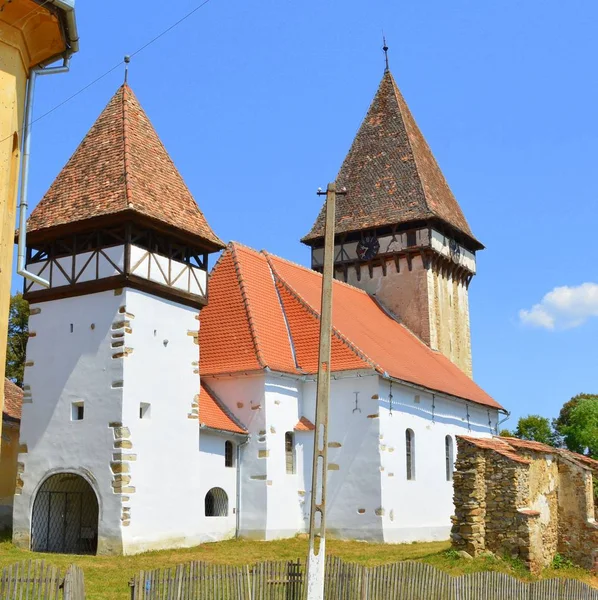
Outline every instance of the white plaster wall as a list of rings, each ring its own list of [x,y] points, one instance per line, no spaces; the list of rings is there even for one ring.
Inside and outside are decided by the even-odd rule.
[[[30,317],[30,331],[36,335],[30,338],[27,349],[28,366],[25,371],[25,393],[20,439],[28,448],[28,453],[18,457],[24,466],[22,494],[15,497],[14,510],[14,539],[20,546],[29,547],[30,523],[35,491],[49,474],[62,471],[81,474],[89,480],[99,497],[100,515],[98,552],[119,552],[121,548],[120,524],[121,498],[112,493],[110,463],[112,454],[113,434],[108,424],[122,419],[122,388],[113,387],[114,383],[123,379],[123,361],[112,359],[111,328],[123,299],[110,291],[85,296],[57,300],[31,305],[32,312],[42,311]],[[71,421],[72,404],[76,401],[84,401],[85,417],[82,421]]]
[[[201,468],[200,491],[200,506],[196,507],[194,515],[201,525],[204,541],[215,541],[234,537],[236,530],[236,486],[237,462],[236,449],[238,444],[244,439],[234,436],[229,436],[203,429],[200,432],[200,458]],[[228,516],[216,517],[205,517],[205,497],[209,490],[216,487],[221,488],[226,492],[228,499]],[[233,467],[225,467],[225,441],[230,441],[233,445]]]
[[[249,440],[241,449],[241,490],[240,513],[240,535],[254,539],[266,539],[267,531],[267,483],[268,477],[267,460],[259,458],[259,450],[266,450],[266,439],[265,376],[260,373],[255,375],[228,377],[206,377],[205,381],[220,399],[238,418],[249,431]]]
[[[375,513],[381,506],[381,487],[379,454],[378,375],[340,378],[331,382],[328,437],[328,455],[329,469],[338,466],[338,470],[328,470],[327,507],[327,530],[329,535],[336,538],[382,541],[382,519]],[[304,382],[303,395],[304,415],[315,423],[316,382]],[[311,463],[305,471],[309,479],[306,502],[311,502]],[[356,392],[358,401],[356,411]]]
[[[306,496],[304,485],[304,442],[293,429],[301,416],[301,383],[291,378],[267,376],[265,382],[266,429],[267,473],[267,508],[266,539],[273,539],[291,537],[297,533],[305,530],[304,507]],[[295,473],[289,475],[286,471],[285,432],[292,432],[295,436],[294,452],[295,456]]]
[[[390,386],[388,381],[380,379],[379,393],[380,415],[380,441],[379,450],[381,469],[380,475],[382,491],[384,542],[405,542],[449,539],[451,523],[450,518],[454,512],[452,481],[446,480],[445,445],[445,436],[450,434],[453,446],[453,464],[456,457],[456,435],[490,437],[496,430],[498,411],[437,396],[394,383],[392,387],[392,411],[389,400]],[[415,480],[406,480],[406,431],[409,427],[414,432]]]
[[[131,486],[136,490],[122,506],[130,507],[130,525],[123,528],[123,541],[125,554],[159,548],[195,545],[204,539],[203,524],[203,503],[198,420],[187,418],[200,388],[199,366],[199,349],[190,333],[199,330],[198,310],[136,290],[126,289],[122,297],[122,305],[126,306],[126,314],[122,316],[130,322],[130,332],[125,333],[125,346],[133,351],[124,358],[122,424],[129,429],[136,460],[130,463]],[[142,402],[151,404],[151,415],[149,419],[140,419],[140,406]]]

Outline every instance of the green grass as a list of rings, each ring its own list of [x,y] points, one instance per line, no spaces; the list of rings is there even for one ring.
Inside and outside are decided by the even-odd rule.
[[[150,552],[133,556],[80,556],[34,553],[17,549],[6,535],[0,538],[0,567],[24,560],[44,558],[64,571],[68,565],[75,563],[84,570],[88,600],[127,600],[130,596],[128,582],[137,571],[176,566],[181,563],[198,560],[221,564],[249,564],[266,560],[287,560],[305,556],[307,552],[307,541],[299,538],[269,542],[237,540],[206,544],[189,549]],[[487,556],[469,560],[461,558],[452,551],[448,542],[436,542],[393,545],[327,540],[327,551],[346,560],[371,566],[403,560],[414,560],[428,563],[455,575],[485,571],[503,572],[527,581],[535,580],[520,561]],[[557,569],[546,569],[541,578],[561,577],[576,578],[598,588],[598,578],[581,569],[573,567],[564,567]]]

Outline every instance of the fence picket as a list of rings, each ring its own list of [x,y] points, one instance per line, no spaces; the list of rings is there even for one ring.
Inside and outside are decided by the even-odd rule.
[[[453,577],[427,564],[408,561],[378,566],[370,568],[354,563],[347,563],[336,557],[328,557],[326,563],[325,600],[598,600],[598,592],[580,581],[555,579],[529,583],[522,582],[502,573],[484,572]],[[268,561],[249,566],[239,567],[196,562],[171,568],[139,572],[131,581],[133,600],[303,600],[306,591],[305,566],[301,561]],[[58,600],[59,573],[48,565],[46,570],[36,562],[34,565],[18,565],[3,569],[0,584],[0,600]],[[79,568],[70,568],[65,579],[65,590],[83,588],[83,577]],[[66,592],[63,600],[78,600],[84,596],[69,597]],[[36,598],[35,593],[43,588],[43,595]],[[24,592],[20,585],[25,582]]]

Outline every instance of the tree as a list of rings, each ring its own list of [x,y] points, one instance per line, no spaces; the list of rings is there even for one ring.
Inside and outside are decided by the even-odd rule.
[[[521,417],[518,422],[517,427],[514,433],[514,436],[523,440],[534,441],[550,445],[554,445],[555,441],[555,436],[550,423],[549,419],[538,415],[529,415],[526,417]]]
[[[579,453],[584,453],[585,449],[580,443],[579,438],[575,435],[575,431],[571,429],[571,420],[573,412],[580,403],[585,400],[598,400],[598,396],[590,394],[583,393],[575,396],[563,405],[558,418],[553,420],[553,427],[558,437],[559,445],[564,446],[571,451]]]
[[[579,399],[577,403],[572,407],[567,416],[567,424],[563,428],[564,438],[567,448],[576,452],[582,453],[592,457],[598,459],[598,396],[594,396],[586,395],[586,397]]]
[[[29,303],[23,299],[22,294],[12,295],[10,300],[9,319],[6,364],[6,377],[10,379],[20,387],[23,387],[24,371],[24,367],[28,337]]]
[[[507,429],[502,429],[499,434],[500,437],[515,437],[514,434],[514,433]]]

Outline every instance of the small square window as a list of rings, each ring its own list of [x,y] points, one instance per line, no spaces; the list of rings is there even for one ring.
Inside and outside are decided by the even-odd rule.
[[[139,416],[140,419],[149,419],[151,416],[151,404],[147,403],[140,403]]]
[[[84,419],[84,402],[73,402],[72,405],[71,420],[75,421],[79,421]]]

